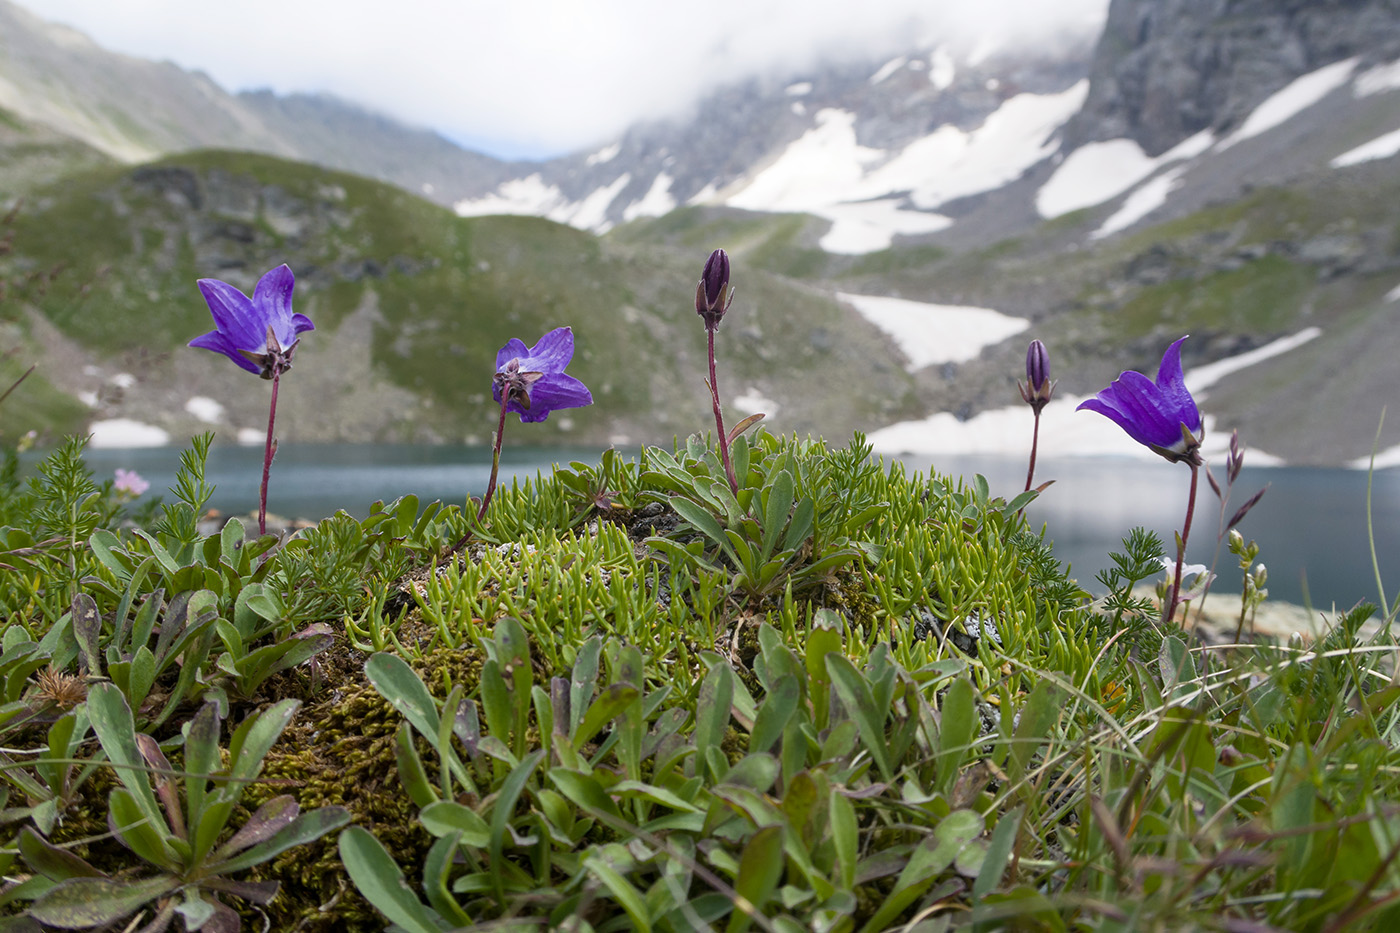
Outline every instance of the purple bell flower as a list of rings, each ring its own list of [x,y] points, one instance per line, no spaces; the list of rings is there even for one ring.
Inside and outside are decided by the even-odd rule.
[[[268,379],[290,369],[292,356],[302,332],[314,329],[312,321],[303,314],[292,312],[293,272],[284,263],[263,275],[257,284],[251,299],[235,287],[214,279],[202,279],[197,282],[215,321],[216,329],[189,342],[189,346],[207,349],[224,355],[244,369]]]
[[[712,252],[706,263],[696,291],[696,311],[702,318],[707,329],[712,330],[716,328],[733,299],[733,290],[728,288],[730,273],[730,261],[724,249],[717,249]]]
[[[497,354],[497,370],[493,379],[493,398],[499,403],[504,392],[509,397],[505,410],[519,414],[521,422],[542,422],[555,410],[588,406],[593,400],[590,391],[581,381],[563,372],[575,352],[571,327],[560,327],[544,335],[535,346],[527,348],[521,340],[513,337]]]
[[[1131,438],[1171,461],[1200,462],[1198,451],[1204,431],[1200,412],[1185,385],[1180,359],[1180,345],[1187,337],[1182,337],[1170,345],[1163,357],[1155,383],[1143,374],[1133,371],[1123,372],[1111,385],[1080,404],[1077,410],[1087,409],[1101,413],[1117,423]]]
[[[1042,341],[1035,339],[1028,346],[1026,366],[1027,384],[1021,385],[1018,381],[1018,388],[1024,401],[1038,413],[1052,398],[1055,382],[1050,379],[1050,364],[1048,352]]]

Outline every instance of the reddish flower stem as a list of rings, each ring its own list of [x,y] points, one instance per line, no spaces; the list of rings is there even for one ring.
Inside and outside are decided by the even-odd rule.
[[[1191,481],[1187,507],[1182,531],[1178,538],[1177,558],[1174,579],[1169,595],[1169,599],[1164,608],[1163,623],[1170,623],[1174,618],[1179,601],[1186,547],[1193,516],[1201,463],[1199,459],[1188,461],[1191,468]]]
[[[1034,414],[1034,421],[1032,445],[1029,458],[1029,463],[1025,491],[1029,491],[1032,485],[1037,456],[1039,423],[1040,421],[1040,409],[1035,407]]]
[[[477,518],[478,522],[483,520],[497,485],[498,475],[502,446],[502,440],[509,399],[509,392],[502,391],[500,414],[497,431],[495,435],[492,468],[487,488],[480,507]]]
[[[275,453],[274,430],[276,409],[280,376],[280,370],[274,366],[272,370],[272,385],[265,453],[260,490],[260,500],[258,520],[260,536],[266,534],[266,507],[270,468]]]
[[[715,360],[714,327],[707,327],[708,346],[709,382],[719,441],[721,460],[732,492],[737,498],[738,490],[738,482],[731,461],[729,451],[729,443],[723,422],[721,405],[717,385]]]

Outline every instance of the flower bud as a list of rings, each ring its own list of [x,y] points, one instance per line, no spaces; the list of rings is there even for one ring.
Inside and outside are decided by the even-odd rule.
[[[707,260],[696,293],[696,311],[703,319],[708,330],[716,328],[732,300],[733,292],[728,286],[730,273],[730,261],[724,249],[715,249]]]
[[[1026,367],[1027,383],[1023,386],[1018,381],[1018,388],[1024,401],[1038,413],[1051,399],[1055,383],[1050,380],[1050,364],[1047,349],[1041,340],[1035,339],[1030,343],[1027,353]]]

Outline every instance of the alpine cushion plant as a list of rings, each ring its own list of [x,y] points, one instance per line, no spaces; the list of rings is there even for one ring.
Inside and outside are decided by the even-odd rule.
[[[1172,621],[1179,600],[1186,543],[1189,535],[1202,459],[1198,453],[1205,430],[1198,407],[1186,387],[1180,360],[1180,346],[1187,337],[1183,336],[1169,346],[1162,359],[1155,382],[1137,371],[1125,371],[1106,388],[1076,407],[1101,413],[1119,425],[1131,438],[1171,461],[1187,463],[1191,469],[1191,483],[1182,531],[1177,536],[1177,557],[1173,584],[1163,607],[1163,622]]]
[[[497,483],[503,434],[507,411],[517,413],[522,422],[543,422],[552,411],[591,405],[593,400],[589,389],[579,380],[563,372],[575,353],[572,328],[566,326],[549,331],[530,349],[518,338],[512,338],[498,351],[492,389],[494,398],[500,405],[500,417],[494,443],[492,468],[488,485],[478,513],[478,520],[484,517]]]
[[[284,263],[261,277],[251,298],[227,283],[213,279],[202,279],[197,282],[215,321],[216,329],[191,341],[188,346],[203,348],[225,355],[242,368],[272,381],[272,388],[259,505],[259,535],[266,534],[266,501],[270,465],[275,452],[274,425],[280,375],[291,369],[293,356],[302,332],[314,329],[314,324],[306,315],[292,312],[292,294],[295,282],[293,272]]]

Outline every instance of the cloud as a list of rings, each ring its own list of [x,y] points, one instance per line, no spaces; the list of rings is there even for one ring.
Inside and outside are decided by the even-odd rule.
[[[613,137],[634,121],[679,112],[715,86],[760,72],[794,72],[824,57],[861,58],[907,49],[911,37],[966,47],[990,36],[998,43],[1022,45],[1043,42],[1058,29],[1082,34],[1101,27],[1109,0],[982,0],[876,0],[872,3],[825,0],[677,0],[661,4],[651,0],[462,0],[449,4],[427,0],[232,0],[213,4],[183,0],[21,0],[34,14],[78,28],[109,49],[202,70],[231,91],[269,87],[279,92],[329,92],[407,121],[510,154],[542,156],[582,148]]]

